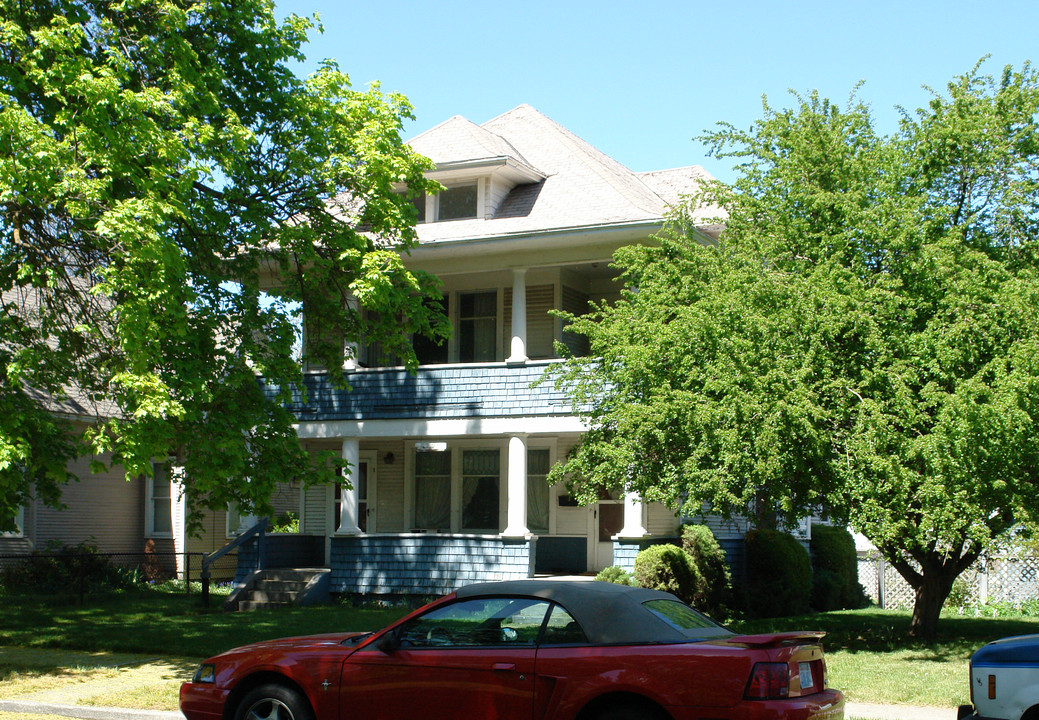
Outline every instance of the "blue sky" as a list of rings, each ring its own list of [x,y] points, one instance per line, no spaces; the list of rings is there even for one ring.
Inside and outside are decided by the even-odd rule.
[[[1036,0],[914,1],[813,0],[794,2],[654,1],[630,2],[569,0],[508,2],[389,0],[276,0],[277,16],[319,14],[326,32],[311,37],[304,74],[323,58],[335,58],[358,89],[379,80],[383,90],[403,92],[415,107],[416,120],[405,129],[408,138],[458,113],[479,124],[522,103],[528,103],[633,170],[643,171],[698,164],[722,179],[732,179],[731,162],[710,158],[695,137],[723,120],[744,129],[760,116],[763,94],[776,107],[790,104],[789,88],[802,93],[814,90],[842,104],[859,81],[865,82],[858,95],[872,106],[880,132],[892,132],[897,124],[897,104],[913,110],[928,101],[924,85],[940,89],[987,54],[986,72],[998,75],[1004,65],[1039,59],[1039,4]]]

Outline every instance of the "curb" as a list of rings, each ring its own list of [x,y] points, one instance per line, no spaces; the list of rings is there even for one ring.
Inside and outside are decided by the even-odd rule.
[[[0,700],[0,712],[22,713],[60,716],[85,720],[184,720],[184,716],[178,711],[138,710],[113,707],[67,705],[13,700]]]

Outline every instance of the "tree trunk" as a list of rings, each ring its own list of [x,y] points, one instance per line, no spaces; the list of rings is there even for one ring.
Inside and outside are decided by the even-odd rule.
[[[953,577],[946,582],[944,578],[924,575],[922,582],[915,588],[915,601],[909,631],[911,637],[928,641],[934,641],[937,636],[937,628],[941,610],[951,590]]]

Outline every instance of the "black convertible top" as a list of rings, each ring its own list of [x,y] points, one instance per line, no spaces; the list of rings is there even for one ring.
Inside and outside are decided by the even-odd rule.
[[[645,602],[652,600],[666,600],[681,602],[674,596],[665,592],[598,581],[565,581],[534,579],[474,584],[460,588],[456,593],[457,598],[516,596],[537,597],[556,602],[569,612],[581,627],[592,644],[642,644],[682,642],[709,637],[727,636],[733,634],[719,625],[691,630],[682,630],[667,622],[644,606]]]

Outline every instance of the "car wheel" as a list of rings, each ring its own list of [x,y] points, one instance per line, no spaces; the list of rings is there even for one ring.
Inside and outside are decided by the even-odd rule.
[[[623,702],[612,707],[608,707],[600,711],[594,716],[595,720],[660,720],[666,716],[661,713],[651,706],[630,702]]]
[[[235,716],[235,720],[315,720],[314,714],[307,701],[296,691],[283,685],[269,684],[258,687],[247,693],[239,704]]]

